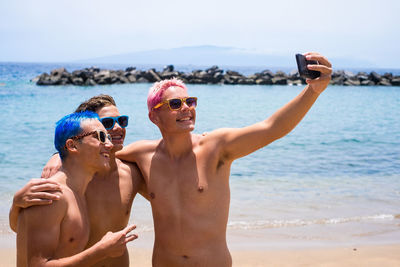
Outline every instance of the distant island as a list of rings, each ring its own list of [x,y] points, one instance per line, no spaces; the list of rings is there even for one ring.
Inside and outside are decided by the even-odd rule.
[[[161,72],[154,69],[140,70],[135,67],[129,67],[124,70],[116,70],[102,69],[95,67],[85,68],[80,70],[76,70],[70,73],[64,67],[52,70],[50,74],[44,73],[32,79],[37,85],[66,85],[89,86],[111,84],[142,83],[151,83],[175,77],[180,79],[189,84],[223,84],[234,85],[238,84],[253,85],[300,85],[305,84],[305,79],[299,76],[298,72],[294,71],[287,73],[280,71],[274,72],[267,70],[248,75],[247,76],[233,70],[224,70],[215,65],[209,68],[202,70],[194,70],[190,72],[183,72],[177,71],[173,65],[166,65]],[[331,85],[358,86],[373,86],[377,85],[384,86],[400,86],[400,77],[389,73],[381,75],[374,71],[369,73],[363,72],[354,73],[347,71],[334,71],[332,75]]]

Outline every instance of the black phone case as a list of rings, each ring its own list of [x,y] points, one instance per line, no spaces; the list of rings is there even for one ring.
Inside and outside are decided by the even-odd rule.
[[[305,56],[304,56],[301,54],[296,54],[296,60],[298,68],[298,71],[301,77],[306,78],[314,79],[320,77],[320,73],[321,74],[319,71],[309,70],[307,67],[308,64],[318,64],[318,62],[313,60],[306,60]]]

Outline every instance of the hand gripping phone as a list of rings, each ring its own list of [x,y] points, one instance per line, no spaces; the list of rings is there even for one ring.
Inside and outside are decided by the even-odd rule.
[[[308,64],[318,64],[318,61],[311,60],[307,60],[302,54],[296,54],[296,58],[298,69],[298,71],[301,77],[306,78],[314,79],[320,77],[321,73],[319,71],[309,70],[307,67]]]

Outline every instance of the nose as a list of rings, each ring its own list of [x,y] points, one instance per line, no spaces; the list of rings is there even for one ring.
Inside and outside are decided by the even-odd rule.
[[[184,110],[189,109],[191,108],[187,105],[186,101],[182,101],[182,105],[181,109]]]
[[[107,138],[105,144],[104,144],[106,149],[111,150],[113,147],[114,146],[111,141]]]
[[[111,130],[116,131],[114,130],[122,129],[122,126],[121,128],[119,124],[116,120],[113,127]]]

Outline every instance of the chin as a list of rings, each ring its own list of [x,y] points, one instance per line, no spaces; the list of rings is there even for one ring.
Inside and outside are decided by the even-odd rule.
[[[114,153],[123,149],[123,144],[113,144],[113,147],[111,151],[114,152]]]
[[[106,165],[105,163],[102,167],[103,172],[104,171],[108,171],[110,169],[110,165],[108,162]]]

